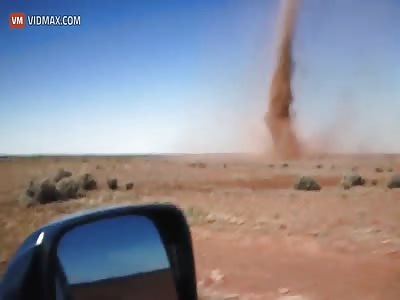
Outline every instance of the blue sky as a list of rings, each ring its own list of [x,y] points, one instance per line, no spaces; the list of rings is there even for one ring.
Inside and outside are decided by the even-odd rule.
[[[262,118],[267,105],[268,84],[273,68],[279,0],[213,0],[191,1],[183,0],[87,1],[43,1],[0,1],[0,153],[21,154],[44,153],[116,153],[223,152],[257,151],[268,145],[269,137],[263,128]],[[293,85],[299,135],[305,140],[317,136],[330,139],[334,151],[400,151],[400,142],[394,138],[400,122],[400,35],[400,3],[396,0],[303,0],[301,7],[294,47],[296,67]],[[30,14],[79,14],[83,24],[79,27],[37,27],[14,30],[8,28],[8,13],[20,11]]]
[[[170,266],[166,252],[156,228],[150,219],[142,216],[123,216],[99,221],[77,227],[67,233],[62,237],[58,246],[57,253],[69,283],[71,284],[89,282],[110,278],[120,277],[133,275],[139,273],[144,273],[168,269]]]

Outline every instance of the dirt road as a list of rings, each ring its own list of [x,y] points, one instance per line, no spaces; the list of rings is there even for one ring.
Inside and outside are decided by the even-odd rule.
[[[341,253],[321,248],[313,239],[279,238],[271,238],[267,236],[255,236],[251,234],[244,234],[218,233],[201,230],[195,230],[195,244],[198,272],[203,287],[222,291],[226,294],[239,294],[242,298],[265,299],[276,299],[283,295],[300,295],[307,299],[331,300],[336,299],[346,300],[369,299],[400,299],[400,260],[394,260],[388,257],[365,253]],[[223,276],[220,282],[212,279],[211,273],[216,270]]]

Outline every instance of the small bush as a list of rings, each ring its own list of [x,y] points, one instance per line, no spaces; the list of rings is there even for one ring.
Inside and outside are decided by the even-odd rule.
[[[390,189],[395,189],[400,188],[400,174],[395,174],[397,175],[392,176],[389,180],[387,184],[387,187]]]
[[[128,182],[130,183],[126,183],[125,188],[126,186],[126,190],[132,190],[134,187],[134,183],[132,182]]]
[[[320,185],[315,179],[311,177],[303,176],[295,183],[294,187],[296,190],[309,191],[317,191],[321,190],[321,186]]]
[[[59,169],[56,174],[56,175],[49,178],[45,178],[40,180],[32,180],[18,199],[20,204],[26,207],[30,207],[39,204],[45,204],[55,202],[61,200],[75,199],[84,196],[83,190],[91,190],[97,188],[97,183],[91,174],[87,173],[75,179],[71,177],[72,173],[63,169]]]
[[[37,202],[41,204],[45,204],[49,203],[54,202],[60,199],[60,197],[55,184],[52,180],[46,178],[37,183],[33,183],[36,187],[34,189],[36,192],[33,197],[33,199]]]
[[[117,190],[118,188],[118,180],[115,178],[109,178],[107,181],[107,183],[108,187],[112,190]]]
[[[60,200],[76,199],[81,197],[85,194],[80,190],[80,186],[78,181],[72,178],[65,178],[63,179],[57,183],[56,187],[59,194]]]
[[[89,173],[86,173],[81,176],[80,176],[78,180],[80,188],[87,191],[93,190],[97,189],[97,182],[93,176],[93,175]]]
[[[344,189],[349,189],[355,186],[363,186],[365,183],[365,179],[361,176],[357,174],[353,174],[355,175],[347,175],[342,178],[341,185]]]

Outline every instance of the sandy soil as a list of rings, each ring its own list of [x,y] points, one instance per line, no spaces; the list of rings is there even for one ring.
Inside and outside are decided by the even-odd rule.
[[[344,300],[371,299],[400,299],[400,191],[387,189],[385,183],[388,178],[400,170],[400,156],[378,155],[360,156],[328,156],[299,161],[271,161],[257,156],[243,155],[195,155],[187,156],[88,157],[64,158],[60,157],[0,159],[0,229],[1,245],[0,260],[3,268],[15,249],[33,229],[59,216],[85,208],[120,203],[136,203],[160,201],[172,202],[185,209],[192,228],[199,285],[202,294],[236,295],[240,299],[339,299]],[[100,189],[92,192],[82,199],[30,208],[20,208],[16,199],[31,178],[49,175],[61,166],[75,173],[90,171],[99,179]],[[301,192],[293,189],[294,180],[301,175],[313,176],[322,184],[322,190],[318,192]],[[340,178],[355,170],[367,179],[366,186],[345,190],[339,186]],[[108,191],[105,183],[108,176],[117,177],[122,184],[132,180],[136,185],[132,191]],[[369,184],[372,179],[379,180],[376,187]],[[383,168],[383,172],[376,172],[377,167]],[[198,167],[195,162],[204,162]]]

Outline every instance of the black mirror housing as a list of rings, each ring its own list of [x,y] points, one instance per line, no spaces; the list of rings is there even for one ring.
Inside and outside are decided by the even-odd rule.
[[[142,216],[151,220],[158,232],[165,249],[171,268],[175,284],[177,297],[180,300],[197,300],[197,294],[195,268],[190,230],[182,211],[172,204],[152,204],[139,206],[120,206],[86,211],[71,215],[51,223],[37,230],[26,239],[10,262],[4,276],[2,285],[3,293],[3,299],[36,299],[51,300],[56,299],[55,274],[59,267],[59,261],[57,255],[57,246],[64,235],[74,229],[84,225],[107,219],[126,216]],[[77,245],[77,255],[79,255],[79,245]],[[134,297],[134,293],[130,296]]]

